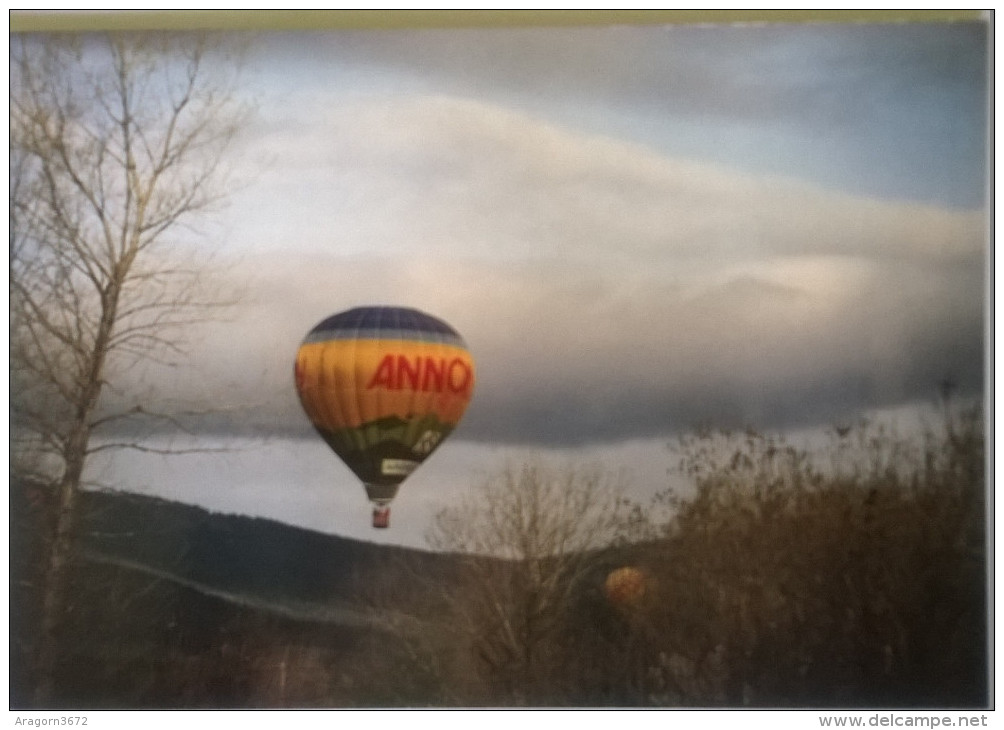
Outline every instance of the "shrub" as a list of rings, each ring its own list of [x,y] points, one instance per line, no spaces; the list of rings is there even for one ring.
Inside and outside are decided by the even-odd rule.
[[[790,706],[903,705],[965,706],[986,704],[986,587],[983,430],[978,411],[949,414],[941,430],[927,428],[919,438],[903,438],[888,429],[865,423],[833,434],[827,448],[815,453],[755,432],[704,431],[681,439],[681,468],[697,489],[691,499],[675,499],[678,515],[649,557],[660,595],[637,628],[648,635],[649,701],[666,704]]]

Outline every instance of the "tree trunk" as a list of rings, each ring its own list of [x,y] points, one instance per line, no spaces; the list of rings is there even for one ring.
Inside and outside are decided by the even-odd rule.
[[[38,680],[35,695],[35,705],[40,708],[50,706],[52,701],[59,648],[58,632],[65,612],[68,577],[68,566],[72,549],[78,487],[84,460],[78,459],[76,464],[68,468],[58,487],[59,503],[46,572],[42,612],[42,620],[37,672]]]
[[[74,425],[64,447],[64,471],[58,485],[58,507],[46,571],[42,611],[42,619],[37,671],[38,682],[35,693],[36,707],[48,707],[54,699],[55,678],[60,650],[59,631],[67,610],[69,566],[72,555],[79,489],[88,451],[91,427],[90,420],[99,400],[103,381],[102,373],[115,321],[120,288],[116,281],[102,295],[102,315],[92,351],[81,400],[78,407]]]

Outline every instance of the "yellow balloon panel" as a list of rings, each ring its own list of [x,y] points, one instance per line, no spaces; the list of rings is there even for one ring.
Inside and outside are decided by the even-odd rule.
[[[411,417],[433,415],[444,424],[455,426],[461,418],[471,397],[474,384],[474,363],[466,349],[452,345],[403,340],[339,339],[325,342],[304,343],[297,354],[296,378],[302,404],[314,426],[331,430],[360,427],[364,424],[391,417],[407,420]]]

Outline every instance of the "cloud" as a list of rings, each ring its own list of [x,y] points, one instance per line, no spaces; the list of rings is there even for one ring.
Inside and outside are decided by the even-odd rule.
[[[980,216],[915,205],[891,206],[880,201],[829,192],[793,180],[740,175],[728,168],[667,158],[646,147],[579,132],[508,109],[469,99],[440,96],[378,97],[347,101],[320,96],[301,116],[314,119],[309,125],[266,138],[260,145],[275,151],[271,183],[248,208],[247,233],[297,247],[299,240],[326,235],[333,247],[363,251],[384,249],[481,253],[488,249],[530,254],[593,255],[598,248],[627,255],[679,256],[683,253],[756,254],[760,249],[883,253],[898,245],[911,254],[918,249],[942,249],[945,256],[966,255],[982,245]],[[967,225],[964,239],[949,239]]]
[[[986,191],[981,169],[986,159],[988,25],[984,22],[952,23],[806,23],[465,29],[272,36],[262,50],[266,75],[288,95],[291,77],[310,88],[309,95],[333,91],[361,96],[374,93],[435,93],[480,99],[579,129],[634,136],[666,154],[712,159],[749,170],[795,174],[851,190],[973,207],[981,205]],[[287,98],[296,109],[300,99]]]
[[[370,97],[329,109],[318,99],[319,123],[271,139],[281,163],[235,203],[233,229],[255,253],[230,267],[226,277],[244,282],[250,294],[235,321],[206,330],[193,363],[199,378],[186,374],[162,382],[164,391],[220,403],[216,429],[282,433],[308,433],[291,385],[291,361],[302,336],[325,315],[360,304],[395,303],[416,306],[446,318],[465,336],[479,364],[476,395],[457,437],[487,442],[561,445],[650,437],[705,422],[767,426],[824,423],[861,409],[890,406],[932,396],[938,381],[949,376],[970,393],[982,390],[984,222],[980,214],[854,197],[789,179],[758,177],[664,156],[646,147],[579,132],[487,103],[441,96]]]

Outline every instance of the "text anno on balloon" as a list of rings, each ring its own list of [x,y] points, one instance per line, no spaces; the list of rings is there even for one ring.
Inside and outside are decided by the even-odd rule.
[[[472,386],[473,375],[469,364],[460,358],[409,357],[401,354],[387,354],[383,358],[366,387],[370,389],[377,387],[382,387],[392,390],[412,389],[416,391],[441,393],[445,391],[455,394],[469,394]]]

